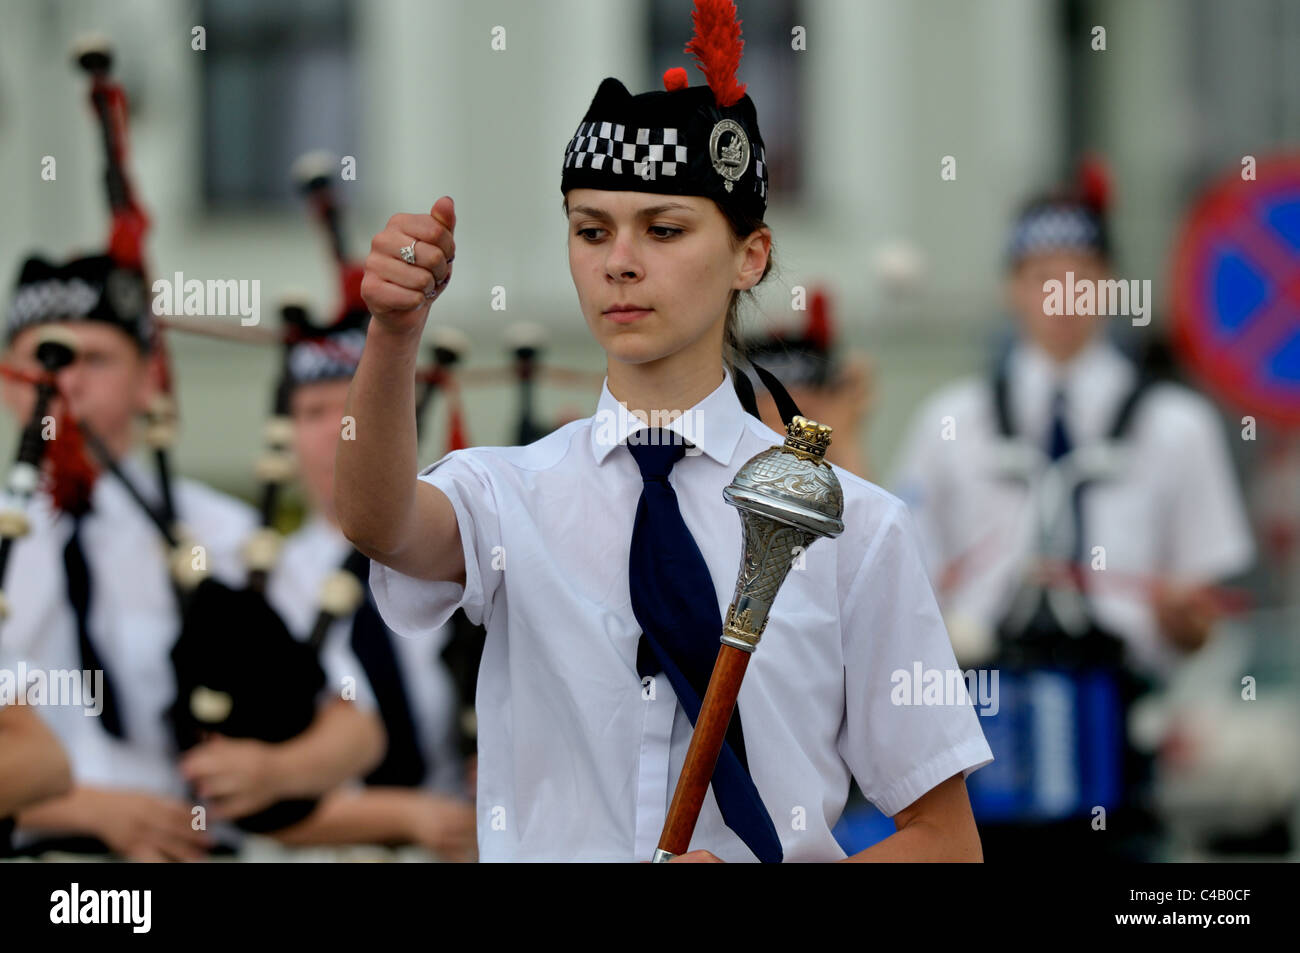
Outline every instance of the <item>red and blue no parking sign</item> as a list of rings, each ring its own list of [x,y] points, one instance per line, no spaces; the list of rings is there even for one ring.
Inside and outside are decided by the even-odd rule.
[[[1300,155],[1259,159],[1254,180],[1243,180],[1237,170],[1214,183],[1198,201],[1183,228],[1173,257],[1172,304],[1175,343],[1192,369],[1218,397],[1238,409],[1287,428],[1300,427]]]

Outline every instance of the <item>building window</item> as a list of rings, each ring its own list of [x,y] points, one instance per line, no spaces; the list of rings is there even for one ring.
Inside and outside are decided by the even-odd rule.
[[[353,47],[353,9],[348,0],[281,0],[272,4],[256,0],[202,0],[199,21],[207,31],[205,52],[194,54],[202,57],[202,161],[204,198],[210,209],[285,207],[296,201],[289,168],[298,156],[313,149],[328,149],[340,154],[354,154],[359,113],[357,72]]]

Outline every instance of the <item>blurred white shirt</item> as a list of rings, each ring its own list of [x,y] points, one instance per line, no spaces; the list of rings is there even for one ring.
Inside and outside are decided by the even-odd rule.
[[[36,708],[60,739],[69,756],[75,784],[123,789],[183,797],[188,793],[178,770],[172,728],[164,713],[176,697],[175,679],[169,653],[179,634],[180,618],[168,571],[166,545],[159,532],[116,478],[104,471],[93,486],[92,511],[82,519],[81,540],[92,580],[88,623],[92,641],[112,677],[125,731],[125,740],[115,738],[81,707],[45,705]],[[28,509],[31,532],[14,544],[3,586],[10,603],[10,617],[0,624],[0,667],[13,671],[21,660],[30,671],[81,671],[75,615],[68,598],[63,553],[72,531],[72,519],[56,510],[48,497],[38,492]],[[241,585],[244,575],[240,547],[258,522],[252,507],[193,481],[180,478],[172,483],[178,515],[196,543],[205,546],[207,565],[216,578],[230,585]],[[152,503],[158,500],[156,474],[130,458],[121,465],[128,478]]]
[[[1024,341],[1013,346],[1008,363],[1008,404],[1014,429],[1022,438],[1020,455],[999,435],[990,380],[981,377],[949,386],[925,402],[910,425],[892,486],[912,509],[923,536],[926,559],[959,652],[967,645],[989,647],[992,631],[1006,615],[1036,547],[1038,523],[1030,497],[1041,486],[1055,389],[1064,390],[1066,425],[1076,451],[1100,447],[1137,375],[1136,367],[1104,338],[1097,338],[1065,366],[1057,366],[1044,351]],[[1125,640],[1135,667],[1153,676],[1168,675],[1180,654],[1160,633],[1145,583],[1155,575],[1187,583],[1207,583],[1246,571],[1254,557],[1254,546],[1219,419],[1210,402],[1184,387],[1164,382],[1152,385],[1139,401],[1113,475],[1085,489],[1082,506],[1082,556],[1097,622]],[[1026,456],[1039,456],[1029,484],[1003,477],[1009,461]],[[1091,569],[1095,546],[1104,548],[1105,571]]]
[[[452,452],[419,474],[448,495],[456,510],[466,563],[466,586],[418,580],[372,562],[372,585],[379,608],[396,632],[417,637],[438,629],[458,606],[489,630],[476,691],[479,733],[478,842],[483,861],[645,861],[653,855],[693,729],[666,679],[656,679],[649,699],[635,668],[640,631],[630,604],[628,573],[631,532],[643,479],[623,440],[643,424],[614,399],[605,382],[596,417],[575,421],[526,447],[480,447]],[[948,778],[986,765],[992,757],[971,704],[894,705],[891,677],[899,670],[956,668],[906,508],[887,492],[837,467],[845,498],[843,536],[815,541],[783,585],[739,693],[749,766],[790,861],[830,861],[845,856],[830,832],[844,809],[852,777],[882,813],[893,815]],[[729,376],[696,407],[694,433],[672,425],[702,450],[677,462],[670,475],[684,518],[709,566],[721,616],[732,599],[741,557],[740,519],[721,494],[742,464],[784,438],[744,412]],[[728,861],[755,861],[754,855],[722,821],[710,788],[691,844]]]

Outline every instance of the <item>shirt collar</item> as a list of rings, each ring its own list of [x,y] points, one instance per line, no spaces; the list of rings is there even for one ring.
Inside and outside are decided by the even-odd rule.
[[[1016,350],[1021,372],[1043,387],[1050,390],[1058,386],[1072,389],[1091,382],[1094,378],[1107,375],[1123,364],[1123,358],[1105,336],[1099,334],[1065,364],[1057,363],[1042,349],[1032,342],[1024,340]]]
[[[730,463],[745,427],[747,415],[736,394],[731,373],[724,367],[724,379],[715,390],[691,408],[684,409],[676,419],[658,424],[652,417],[649,425],[657,425],[677,433],[714,460],[725,465]],[[611,451],[626,441],[629,435],[648,426],[632,413],[610,393],[606,376],[596,411],[591,420],[591,449],[597,464],[602,464]]]
[[[1011,367],[1012,395],[1015,417],[1024,433],[1033,436],[1044,435],[1050,422],[1052,398],[1058,387],[1065,395],[1067,420],[1080,429],[1075,438],[1101,437],[1118,398],[1131,383],[1133,372],[1129,362],[1104,334],[1099,334],[1068,362],[1059,365],[1043,350],[1028,340],[1020,341],[1013,350]]]

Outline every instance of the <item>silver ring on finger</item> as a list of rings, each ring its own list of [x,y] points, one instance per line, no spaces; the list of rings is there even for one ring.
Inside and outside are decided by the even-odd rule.
[[[411,265],[416,265],[415,245],[417,244],[417,241],[413,241],[408,245],[404,246],[399,249],[399,254],[403,261]]]

